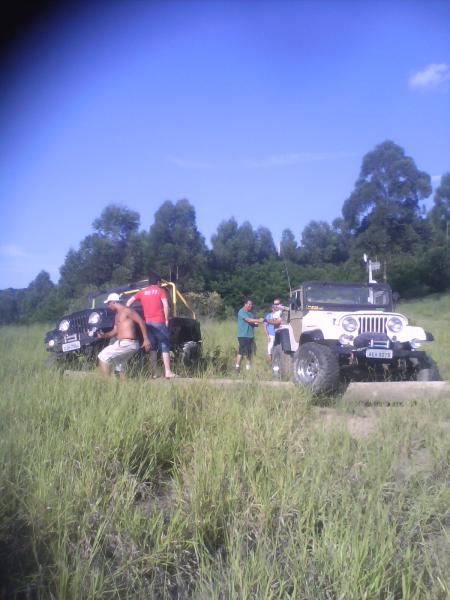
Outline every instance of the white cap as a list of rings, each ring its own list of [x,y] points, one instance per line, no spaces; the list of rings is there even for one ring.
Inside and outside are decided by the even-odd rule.
[[[107,304],[110,302],[120,302],[120,295],[117,293],[110,293],[104,303]]]

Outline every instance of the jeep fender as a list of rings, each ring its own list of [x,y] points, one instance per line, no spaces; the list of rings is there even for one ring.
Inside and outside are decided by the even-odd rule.
[[[317,330],[312,330],[305,332],[302,333],[300,337],[300,344],[303,344],[309,342],[314,342],[319,343],[324,341],[324,337],[323,332],[319,329],[315,329]]]
[[[397,340],[402,343],[406,342],[410,342],[411,340],[416,339],[422,341],[427,341],[427,334],[422,327],[413,326],[407,325],[402,331],[397,334]]]
[[[295,340],[291,325],[284,325],[276,330],[275,335],[274,346],[281,345],[284,352],[293,352],[297,350],[298,345]]]

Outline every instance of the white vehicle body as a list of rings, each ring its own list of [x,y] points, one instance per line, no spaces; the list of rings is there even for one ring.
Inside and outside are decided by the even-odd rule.
[[[426,334],[423,328],[409,325],[406,317],[400,313],[371,311],[340,312],[332,311],[310,311],[303,319],[303,333],[319,329],[323,332],[325,339],[338,340],[345,345],[353,346],[355,337],[354,332],[364,333],[369,332],[381,333],[385,332],[390,341],[394,342],[426,341]]]
[[[439,378],[436,366],[420,349],[424,342],[431,341],[434,337],[419,326],[410,325],[406,316],[393,310],[392,292],[388,284],[379,284],[373,280],[363,284],[336,283],[330,282],[306,282],[291,293],[290,304],[284,312],[284,322],[276,331],[273,355],[273,367],[274,375],[282,374],[286,377],[291,370],[296,381],[319,386],[317,382],[321,371],[329,370],[323,387],[333,387],[337,378],[343,374],[350,380],[369,372],[377,372],[384,377],[401,378]]]

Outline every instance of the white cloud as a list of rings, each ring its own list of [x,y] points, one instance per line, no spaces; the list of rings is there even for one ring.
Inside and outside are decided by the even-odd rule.
[[[199,161],[186,159],[174,156],[167,156],[166,159],[170,162],[181,168],[196,169],[213,169],[220,168],[220,165],[204,161]]]
[[[47,271],[50,275],[53,282],[58,282],[60,275],[58,266],[50,262],[49,263],[30,260],[30,256],[26,257],[14,255],[5,256],[2,252],[4,248],[0,248],[0,290],[10,288],[10,287],[19,289],[26,288],[36,277],[42,270]]]
[[[450,66],[444,63],[438,64],[432,63],[422,70],[410,76],[409,81],[410,87],[414,89],[426,89],[435,88],[439,86],[450,79]]]
[[[3,246],[0,246],[0,255],[12,257],[29,257],[30,255],[18,246],[14,245],[7,245]]]
[[[244,159],[235,163],[216,163],[204,161],[191,160],[173,156],[167,156],[166,159],[170,162],[181,168],[194,169],[205,169],[209,170],[220,169],[253,168],[264,168],[290,166],[302,163],[333,160],[347,158],[353,156],[353,154],[344,152],[328,153],[306,153],[289,153],[259,158],[252,158]]]
[[[344,152],[338,152],[334,153],[291,153],[280,155],[274,155],[260,159],[249,159],[244,161],[243,165],[250,167],[265,167],[288,166],[310,162],[335,160],[349,157],[353,154]]]
[[[45,270],[50,274],[51,279],[55,282],[59,280],[59,266],[54,263],[54,258],[44,254],[27,251],[15,244],[6,244],[0,246],[0,289],[6,289],[10,287],[17,288],[24,288],[28,286],[30,282],[34,280],[40,271]]]
[[[441,180],[442,175],[433,175],[432,177],[431,175],[431,180],[434,185],[439,185]]]

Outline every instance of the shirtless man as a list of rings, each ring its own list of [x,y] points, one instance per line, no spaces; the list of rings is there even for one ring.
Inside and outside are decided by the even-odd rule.
[[[138,325],[142,333],[143,341],[142,347],[149,353],[151,346],[147,333],[147,329],[143,320],[136,311],[126,307],[121,303],[119,294],[115,293],[110,293],[105,303],[109,309],[116,313],[114,327],[110,332],[97,332],[97,336],[103,339],[117,337],[116,341],[103,349],[98,356],[100,373],[106,379],[110,374],[110,363],[115,364],[115,369],[119,374],[121,381],[125,379],[124,365],[129,359],[134,354],[139,350],[139,342],[136,338],[136,334],[135,325]]]

